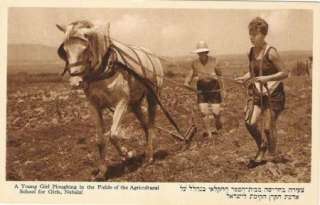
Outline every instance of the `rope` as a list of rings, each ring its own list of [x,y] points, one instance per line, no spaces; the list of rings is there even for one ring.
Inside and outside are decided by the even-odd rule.
[[[147,69],[142,69],[145,71],[143,72],[148,72],[152,74],[156,77],[160,77],[170,83],[183,88],[194,93],[200,94],[207,93],[213,93],[226,92],[227,90],[231,90],[238,86],[234,86],[229,88],[224,88],[215,90],[207,91],[199,91],[190,87],[187,87],[183,84],[175,80],[169,79],[168,77],[162,76],[152,71]],[[239,84],[239,83],[229,76],[220,76],[214,75],[211,73],[204,72],[200,71],[198,71],[199,73],[207,75],[214,77],[218,79],[228,80],[234,83]],[[168,61],[166,59],[149,52],[143,49],[138,47],[133,47],[136,49],[138,49],[145,53],[147,56],[150,55],[154,57],[158,58],[162,60]],[[111,39],[128,47],[131,49],[132,49],[129,44],[126,44],[112,38]],[[123,53],[125,53],[123,50],[117,47],[113,44],[113,47],[119,50]],[[121,58],[124,58],[121,54]],[[140,62],[140,66],[142,65]],[[133,61],[136,63],[138,62]],[[125,62],[126,64],[128,63],[126,62]]]
[[[125,46],[130,47],[128,48],[134,47],[134,48],[139,50],[150,56],[152,56],[164,61],[172,63],[173,62],[169,60],[164,57],[161,57],[153,53],[146,51],[146,50],[139,47],[124,43],[120,41],[110,37],[110,39],[116,42],[123,44]],[[219,79],[229,80],[235,83],[239,84],[238,82],[234,80],[232,75],[226,75],[222,76],[214,75],[214,74],[201,71],[199,71],[197,72],[202,74],[207,75],[218,78]],[[175,66],[179,68],[176,63],[173,64],[177,65]],[[159,77],[158,74],[157,77]],[[160,77],[162,77],[161,75]]]
[[[154,88],[154,86],[150,80],[145,78],[144,78],[132,69],[130,68],[130,64],[125,65],[119,62],[117,62],[120,66],[121,64],[123,69],[124,67],[126,71],[132,75],[142,83],[143,83],[150,92],[152,94],[159,105],[161,109],[167,118],[174,127],[179,134],[184,137],[181,131],[178,126],[169,113],[164,107],[161,101],[158,96],[155,92],[153,88]],[[113,47],[118,50],[119,54],[120,52],[134,62],[137,63],[137,61],[130,56],[125,52],[119,48],[114,46]],[[139,66],[144,67],[142,64]]]

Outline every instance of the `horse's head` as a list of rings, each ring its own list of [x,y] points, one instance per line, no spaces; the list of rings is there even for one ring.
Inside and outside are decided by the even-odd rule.
[[[96,27],[89,21],[78,21],[70,24],[66,26],[57,25],[58,29],[64,32],[66,36],[65,40],[63,42],[60,46],[58,50],[58,55],[67,63],[63,74],[67,71],[70,75],[70,81],[71,86],[75,87],[79,87],[82,82],[84,77],[99,68],[102,62],[102,58],[110,46],[109,28],[109,24],[104,26]]]

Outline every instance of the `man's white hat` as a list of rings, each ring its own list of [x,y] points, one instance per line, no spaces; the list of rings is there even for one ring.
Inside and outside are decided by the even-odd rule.
[[[204,41],[200,41],[197,43],[196,50],[192,51],[192,53],[197,53],[206,52],[210,51],[206,42]]]

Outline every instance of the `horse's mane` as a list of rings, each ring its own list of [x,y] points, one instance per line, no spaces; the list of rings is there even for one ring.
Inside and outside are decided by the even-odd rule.
[[[87,20],[78,20],[80,21],[75,21],[69,24],[72,27],[69,27],[68,31],[67,29],[66,35],[67,39],[71,36],[75,34],[80,29],[86,28],[90,29],[88,28],[93,28],[94,26],[95,25],[91,22]]]
[[[75,21],[70,24],[79,29],[80,28],[91,28],[95,25],[93,23],[87,20],[78,20],[80,21]]]

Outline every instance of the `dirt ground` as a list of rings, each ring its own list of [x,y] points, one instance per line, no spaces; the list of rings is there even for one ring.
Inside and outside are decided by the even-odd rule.
[[[144,140],[141,129],[132,115],[128,114],[123,125],[121,143],[129,149],[137,151],[137,157],[126,162],[121,162],[119,156],[108,140],[107,152],[109,159],[108,181],[156,182],[310,182],[311,166],[311,98],[312,94],[311,81],[305,76],[292,76],[284,81],[286,94],[286,108],[280,117],[277,124],[278,136],[278,149],[282,160],[275,162],[270,161],[253,169],[249,169],[245,166],[257,151],[253,140],[248,134],[244,126],[243,115],[243,109],[246,101],[245,96],[245,91],[231,83],[225,82],[227,91],[224,95],[223,109],[222,113],[223,121],[223,130],[221,136],[216,136],[214,141],[203,135],[204,130],[194,94],[166,82],[161,99],[182,128],[186,130],[192,118],[197,126],[197,132],[188,148],[184,150],[183,144],[162,131],[156,131],[157,136],[154,140],[155,150],[155,162],[145,167],[143,162]],[[48,181],[90,181],[92,176],[96,172],[98,153],[95,144],[95,128],[88,109],[88,105],[82,91],[71,91],[66,83],[58,82],[9,82],[8,86],[7,117],[7,137],[6,174],[7,180]],[[157,117],[157,125],[167,129],[174,130],[160,111]],[[109,129],[111,118],[107,111],[103,113]],[[170,78],[182,82],[182,76],[175,75]]]

